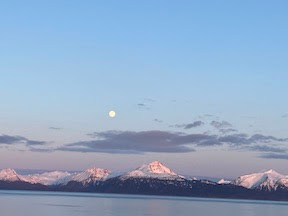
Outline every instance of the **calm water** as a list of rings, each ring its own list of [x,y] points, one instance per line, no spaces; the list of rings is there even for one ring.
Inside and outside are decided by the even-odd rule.
[[[270,215],[284,216],[288,216],[288,202],[245,201],[217,199],[183,198],[151,196],[139,196],[102,194],[74,193],[38,192],[14,191],[0,191],[0,216],[35,216],[39,215],[44,216],[96,216],[94,215],[108,216],[112,215],[119,216],[127,216],[131,215],[144,216],[161,216],[159,215],[172,216],[178,215],[180,216],[193,215],[206,216],[210,215],[245,216],[272,216]]]

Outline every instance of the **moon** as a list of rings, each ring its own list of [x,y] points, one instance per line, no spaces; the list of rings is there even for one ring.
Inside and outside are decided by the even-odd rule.
[[[110,111],[109,114],[110,117],[113,118],[116,116],[116,112],[114,111]]]

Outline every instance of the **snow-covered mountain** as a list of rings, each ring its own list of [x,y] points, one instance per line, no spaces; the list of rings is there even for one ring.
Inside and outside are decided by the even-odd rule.
[[[41,173],[43,174],[23,175],[17,174],[16,170],[10,169],[6,169],[0,170],[0,181],[13,182],[26,182],[32,184],[40,184],[48,186],[49,185],[65,185],[69,182],[72,181],[79,182],[83,184],[95,183],[97,181],[102,181],[106,180],[111,173],[110,171],[106,169],[94,168],[90,168],[83,172],[79,173],[72,173],[60,171],[56,171]]]
[[[242,176],[231,182],[223,179],[213,181],[202,179],[198,180],[194,178],[181,176],[177,174],[168,168],[159,161],[154,161],[148,164],[145,164],[134,170],[122,175],[111,173],[108,169],[92,168],[80,173],[72,173],[59,171],[47,172],[41,174],[25,175],[21,175],[12,169],[8,169],[0,170],[0,189],[9,190],[32,190],[84,192],[111,193],[134,194],[156,195],[208,197],[249,199],[269,200],[288,201],[288,176],[280,174],[272,170],[265,171]]]
[[[184,179],[186,178],[182,176],[177,174],[170,169],[165,166],[159,161],[154,161],[148,164],[145,164],[136,169],[121,176],[120,179],[125,180],[131,178],[155,178],[163,180],[179,180]]]
[[[46,186],[66,186],[69,182],[80,183],[84,186],[92,185],[98,182],[104,182],[115,177],[120,180],[124,181],[130,179],[150,179],[159,180],[196,181],[196,179],[182,176],[177,174],[169,168],[164,165],[159,161],[154,161],[148,164],[145,164],[132,171],[126,173],[117,177],[108,170],[99,168],[91,168],[79,173],[72,173],[60,171],[45,172],[41,174],[25,175],[21,175],[12,169],[6,169],[0,170],[0,181],[9,182],[22,182],[29,183],[34,185],[39,184]],[[231,182],[223,179],[217,182],[200,180],[199,181],[206,184],[216,184],[221,185],[230,184],[244,187],[250,189],[269,191],[284,190],[288,190],[288,176],[280,174],[273,170],[268,170],[238,177],[238,178]]]
[[[273,190],[277,190],[279,187],[288,189],[288,176],[287,176],[280,174],[273,170],[267,170],[269,171],[260,172],[242,176],[239,177],[235,180],[230,183],[232,184],[245,187],[250,189],[265,190],[271,191]]]
[[[66,185],[67,183],[71,181],[78,182],[82,183],[83,185],[91,183],[94,183],[98,181],[104,181],[108,178],[111,173],[112,172],[106,169],[96,168],[90,168],[83,172],[76,174],[70,176],[62,179],[62,181],[58,181],[58,184]]]
[[[61,179],[66,178],[66,177],[71,175],[70,173],[66,172],[58,171],[46,172],[42,174],[26,175],[21,175],[17,173],[14,169],[2,169],[4,170],[0,170],[0,179],[1,181],[14,182],[25,182],[33,184],[52,185],[54,184]]]
[[[32,175],[22,176],[22,179],[27,182],[34,184],[38,183],[44,185],[56,185],[64,179],[71,176],[72,174],[68,172],[58,171],[53,171],[51,172],[46,172],[42,174],[36,174]]]
[[[11,168],[7,169],[0,170],[0,181],[16,182],[17,181],[25,181],[21,175],[18,175],[14,169],[9,169]]]

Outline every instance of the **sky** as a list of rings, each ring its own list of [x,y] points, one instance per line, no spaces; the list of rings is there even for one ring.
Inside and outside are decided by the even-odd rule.
[[[178,173],[197,176],[231,177],[271,168],[288,175],[287,161],[288,157],[288,102],[287,98],[288,86],[288,28],[287,1],[245,1],[100,1],[29,1],[10,1],[0,2],[0,95],[1,99],[0,114],[0,168],[63,170],[83,170],[90,167],[98,167],[125,171],[158,159]],[[113,109],[117,116],[111,119],[108,114]]]

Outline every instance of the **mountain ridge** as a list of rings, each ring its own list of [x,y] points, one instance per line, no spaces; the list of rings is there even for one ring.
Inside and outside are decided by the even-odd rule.
[[[279,200],[288,201],[288,176],[280,174],[273,170],[269,170],[240,176],[231,182],[223,179],[217,182],[204,179],[197,180],[196,178],[179,175],[159,161],[154,161],[148,164],[144,164],[133,170],[125,173],[116,175],[107,169],[98,168],[96,167],[90,168],[82,172],[72,173],[60,171],[54,171],[31,175],[21,175],[12,169],[6,169],[0,170],[0,189],[35,190],[65,191],[78,192],[116,193],[180,196],[185,196],[223,198],[250,199]]]

